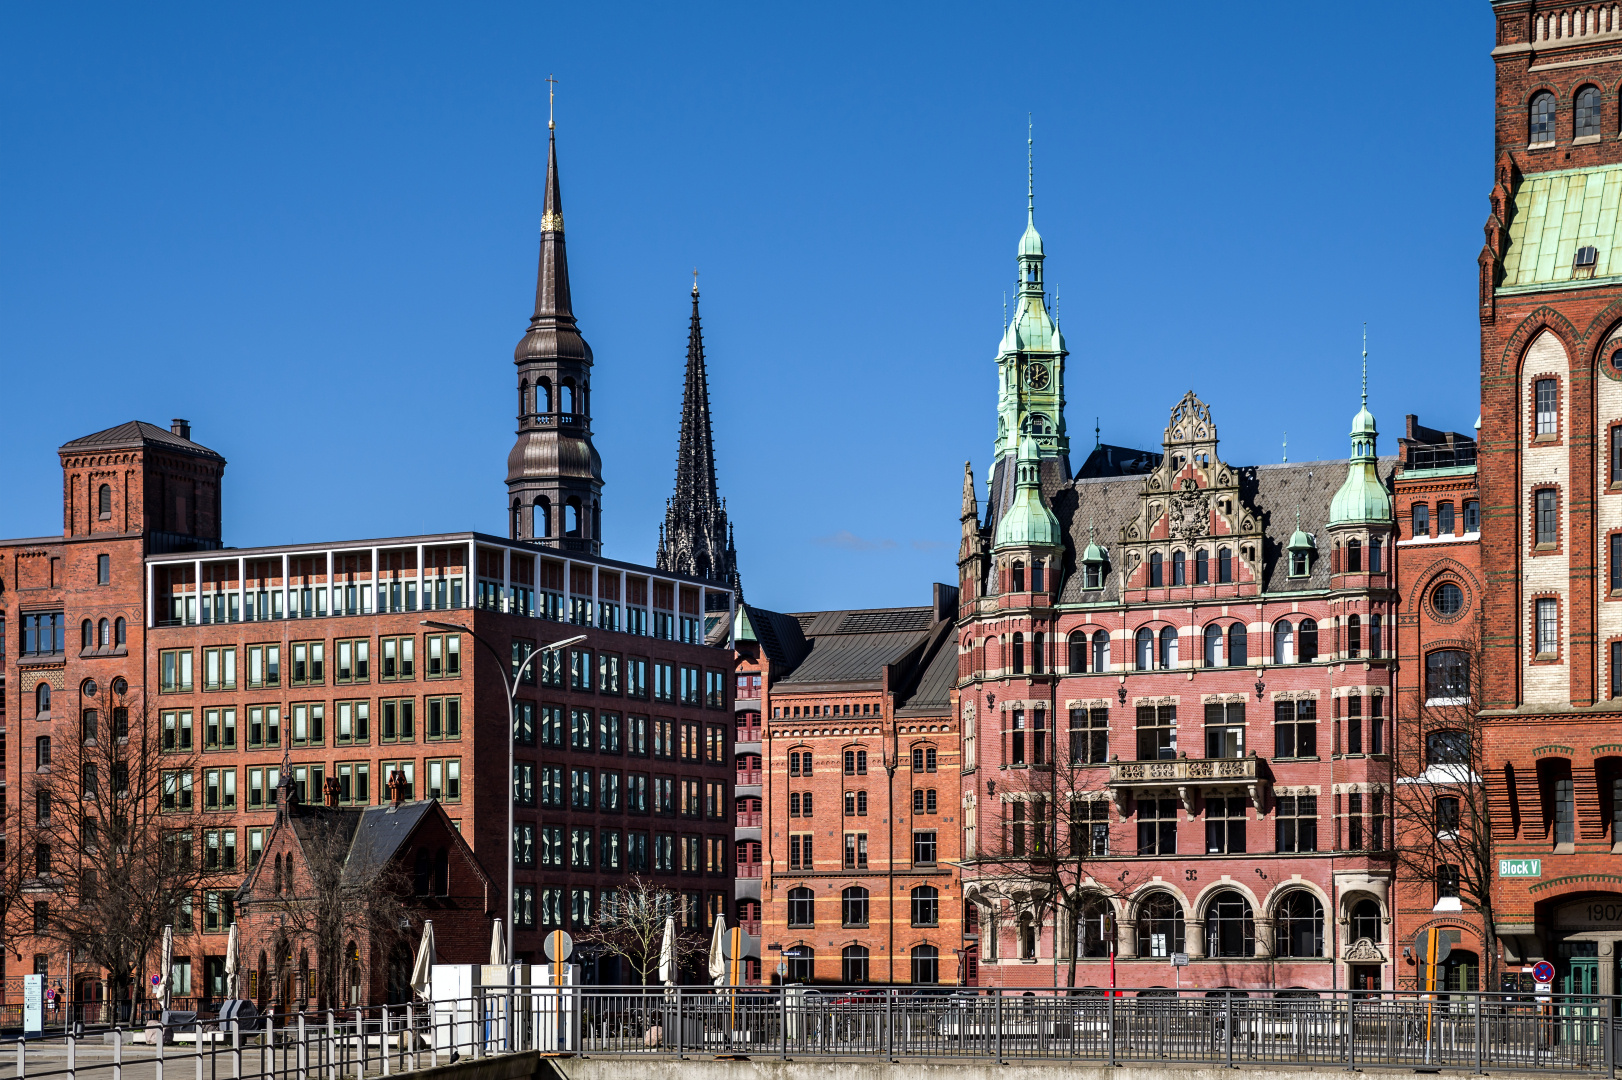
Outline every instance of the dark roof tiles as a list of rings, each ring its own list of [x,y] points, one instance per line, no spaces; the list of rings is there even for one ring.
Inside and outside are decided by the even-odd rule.
[[[208,448],[175,434],[166,428],[140,421],[131,421],[72,440],[61,447],[59,452],[134,448],[150,444],[223,460],[222,456]]]

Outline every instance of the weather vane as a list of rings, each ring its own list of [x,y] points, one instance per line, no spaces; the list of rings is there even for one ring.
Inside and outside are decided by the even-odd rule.
[[[548,124],[549,130],[555,128],[554,112],[555,92],[555,87],[558,81],[550,72],[545,81],[551,85],[549,88],[549,120]]]

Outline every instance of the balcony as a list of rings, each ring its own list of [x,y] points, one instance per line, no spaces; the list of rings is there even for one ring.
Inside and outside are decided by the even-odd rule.
[[[760,769],[739,769],[736,772],[735,784],[739,785],[760,785],[762,782]]]
[[[762,811],[757,811],[736,812],[735,827],[741,828],[762,827]]]
[[[762,874],[763,864],[759,863],[752,864],[740,863],[736,865],[736,876],[740,878],[762,878]]]
[[[1117,757],[1111,759],[1109,782],[1118,805],[1123,805],[1128,791],[1135,789],[1175,787],[1186,811],[1192,812],[1193,791],[1202,787],[1244,785],[1254,807],[1260,809],[1261,788],[1269,781],[1262,773],[1258,756],[1253,753],[1239,758],[1189,758],[1184,756],[1173,759],[1122,761]]]
[[[745,727],[740,725],[736,730],[735,742],[740,743],[757,743],[761,741],[761,729],[757,726]]]
[[[760,929],[761,921],[758,919],[739,919],[737,925],[742,928],[745,934],[757,937],[760,935]]]

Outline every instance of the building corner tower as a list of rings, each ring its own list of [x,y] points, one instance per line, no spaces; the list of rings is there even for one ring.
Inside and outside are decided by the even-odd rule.
[[[601,555],[601,459],[591,440],[591,350],[579,332],[572,310],[565,246],[554,125],[549,120],[549,145],[535,307],[527,332],[515,349],[514,361],[519,377],[517,438],[509,456],[507,486],[509,537],[561,549]]]

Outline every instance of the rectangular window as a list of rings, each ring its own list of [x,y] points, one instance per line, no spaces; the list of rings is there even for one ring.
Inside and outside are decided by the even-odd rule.
[[[710,670],[705,670],[705,706],[711,708],[720,709],[725,707],[725,676],[723,672]]]
[[[1224,703],[1210,702],[1205,704],[1205,737],[1207,758],[1240,758],[1244,756],[1245,706],[1244,702],[1232,702]]]
[[[1136,814],[1138,821],[1138,855],[1176,855],[1177,811],[1177,801],[1173,799],[1138,799],[1136,805]]]
[[[300,765],[293,767],[292,772],[294,786],[300,803],[321,802],[324,790],[325,765]]]
[[[590,649],[569,649],[570,677],[570,689],[588,691],[593,690],[593,655]]]
[[[96,580],[98,585],[106,585],[110,583],[110,556],[106,554],[98,554],[96,558],[97,574]]]
[[[1535,635],[1537,655],[1540,658],[1557,658],[1559,651],[1558,602],[1550,597],[1536,600],[1535,607]]]
[[[249,725],[248,744],[250,749],[281,746],[280,706],[271,706],[251,706],[248,710]]]
[[[625,837],[625,870],[632,872],[645,872],[650,869],[649,848],[649,835],[645,832],[628,832]]]
[[[590,751],[595,750],[595,719],[590,709],[570,709],[570,747],[575,750]]]
[[[280,767],[266,767],[264,768],[252,768],[248,770],[248,810],[274,809],[276,789],[280,782]]]
[[[1427,504],[1416,503],[1411,507],[1412,536],[1416,538],[1421,537],[1426,537],[1430,536],[1429,509]]]
[[[725,875],[728,871],[727,850],[727,841],[725,837],[715,836],[705,837],[705,873],[712,875]]]
[[[656,872],[675,873],[675,838],[673,834],[656,834],[653,839],[653,868]]]
[[[598,750],[603,753],[618,754],[622,752],[622,736],[621,719],[618,713],[602,712],[598,716]]]
[[[380,639],[381,668],[378,677],[383,681],[409,680],[414,678],[414,653],[415,639],[412,635],[404,637],[388,637]]]
[[[564,715],[562,707],[542,705],[540,709],[540,724],[539,739],[540,745],[560,748],[565,745],[565,730]]]
[[[22,656],[37,656],[59,654],[65,652],[65,615],[61,612],[32,612],[21,614],[22,629],[20,651]],[[189,656],[188,652],[186,686],[190,689]]]
[[[541,806],[561,809],[564,805],[566,796],[562,766],[541,766],[539,770],[540,782]]]
[[[1536,416],[1535,421],[1535,435],[1540,438],[1557,436],[1559,432],[1558,417],[1558,384],[1556,379],[1539,379],[1534,382]]]
[[[564,892],[562,888],[547,887],[539,889],[540,911],[540,922],[543,927],[558,927],[563,925],[563,915]]]
[[[1436,894],[1438,899],[1455,898],[1459,896],[1460,882],[1460,873],[1458,865],[1442,864],[1437,867]]]
[[[1109,733],[1109,713],[1107,708],[1072,708],[1070,712],[1070,753],[1072,764],[1105,764],[1108,759]]]
[[[193,654],[191,650],[162,650],[160,654],[160,693],[192,692],[193,687]],[[31,616],[25,616],[25,628],[26,620]]]
[[[1535,491],[1535,542],[1539,547],[1558,545],[1557,499],[1556,489],[1546,488]]]
[[[1315,795],[1277,796],[1275,814],[1276,850],[1285,853],[1314,852],[1318,849],[1316,825],[1317,811]]]
[[[593,831],[589,828],[574,827],[570,829],[570,867],[574,869],[592,869],[594,865],[595,848]]]
[[[194,777],[190,772],[167,771],[162,774],[162,811],[168,813],[189,812],[193,809]]]
[[[1139,705],[1136,711],[1138,760],[1172,759],[1176,757],[1177,745],[1176,705]]]
[[[236,667],[237,651],[235,647],[219,647],[204,649],[204,665],[205,669],[204,690],[231,690],[237,688]]]
[[[458,802],[460,798],[460,758],[426,761],[428,788],[428,797],[439,799],[445,802]]]
[[[1303,699],[1296,701],[1275,701],[1275,758],[1313,758],[1317,756],[1316,743],[1316,700]]]
[[[514,729],[513,736],[515,744],[523,746],[535,746],[537,741],[536,732],[536,707],[533,702],[519,701],[514,705]]]
[[[297,746],[318,746],[324,744],[324,703],[296,703],[291,706],[292,745]]]
[[[572,768],[570,772],[570,806],[575,809],[589,810],[593,808],[593,797],[592,792],[593,770],[589,769]]]
[[[534,868],[536,856],[535,847],[535,826],[531,824],[515,824],[514,829],[514,864],[521,868]]]
[[[673,702],[675,698],[675,669],[672,663],[655,661],[652,665],[653,681],[653,699],[662,702]]]
[[[731,735],[727,727],[715,725],[705,725],[705,736],[704,761],[708,764],[724,766],[727,762],[727,748]]]
[[[1454,506],[1451,501],[1442,501],[1437,504],[1437,535],[1443,537],[1455,534],[1455,521]]]
[[[428,740],[455,740],[460,738],[460,696],[427,698],[425,702],[426,718],[426,728],[425,735]]]
[[[676,756],[676,750],[674,721],[667,718],[656,718],[651,722],[652,734],[652,753],[654,757],[672,759]]]
[[[1109,805],[1106,798],[1072,802],[1071,837],[1071,853],[1103,858],[1109,854],[1110,826],[1109,821]]]
[[[1358,694],[1351,694],[1344,699],[1345,718],[1342,723],[1343,731],[1343,753],[1355,755],[1364,753],[1363,734],[1363,697]]]
[[[193,714],[191,710],[179,710],[162,712],[162,751],[168,753],[185,753],[193,750]]]
[[[253,688],[271,687],[280,685],[280,667],[281,647],[278,643],[265,645],[251,645],[247,647],[248,665],[248,687]]]
[[[844,869],[866,869],[868,865],[868,835],[864,833],[844,833]]]
[[[697,874],[702,873],[702,849],[700,836],[684,835],[680,838],[681,872],[685,874]]]
[[[1024,709],[1015,709],[1010,713],[1009,746],[1009,763],[1017,765],[1046,765],[1047,742],[1046,714],[1044,709],[1035,709],[1028,715]]]
[[[622,669],[622,659],[618,654],[598,653],[598,688],[601,693],[618,695],[623,692]]]
[[[632,773],[627,775],[625,779],[626,789],[626,808],[628,812],[638,814],[649,814],[649,777],[645,774]]]
[[[458,678],[460,674],[460,634],[435,634],[425,636],[426,669],[424,674],[426,679]]]
[[[1206,854],[1236,854],[1246,852],[1246,799],[1242,797],[1207,797],[1205,801],[1206,835]]]
[[[542,826],[539,830],[541,845],[540,850],[541,866],[563,868],[566,862],[566,853],[562,826]]]
[[[632,657],[626,659],[625,676],[625,692],[628,697],[644,700],[649,699],[648,662],[643,659]]]
[[[334,767],[339,787],[339,803],[346,805],[367,805],[370,801],[369,763],[363,762],[344,763],[340,762]]]
[[[917,831],[913,832],[912,849],[912,861],[914,866],[936,866],[938,849],[937,842],[937,832],[931,831]]]
[[[812,854],[812,834],[808,833],[790,835],[789,861],[791,870],[804,870],[809,871],[813,869]]]
[[[325,643],[318,641],[312,642],[295,642],[290,645],[292,664],[290,676],[290,685],[298,686],[323,684],[325,680],[324,659]]]
[[[674,777],[657,775],[652,778],[653,798],[653,813],[663,816],[675,816]]]
[[[598,777],[599,783],[599,802],[598,809],[603,812],[619,813],[622,809],[621,773],[611,770],[601,770]]]
[[[205,710],[205,749],[216,750],[228,750],[235,749],[237,744],[237,713],[235,707],[229,708]]]
[[[514,764],[513,787],[513,798],[515,803],[520,806],[532,807],[536,805],[535,764],[531,763],[519,762]]]
[[[248,842],[248,858],[247,869],[252,870],[257,866],[263,855],[266,840],[271,830],[264,828],[252,828],[247,830]]]
[[[369,701],[365,700],[336,702],[336,718],[335,743],[339,745],[363,744],[369,741]]]
[[[237,804],[237,775],[234,769],[210,769],[204,771],[205,783],[205,794],[204,809],[208,811],[235,811]]]
[[[401,699],[385,699],[380,702],[380,725],[379,738],[380,742],[407,742],[414,741],[414,699],[409,698]]]
[[[205,831],[204,869],[213,872],[229,872],[236,870],[236,858],[237,836],[235,829],[215,830]]]
[[[1463,505],[1463,520],[1464,530],[1466,534],[1479,532],[1481,527],[1480,520],[1480,504],[1478,500],[1466,500]],[[1617,431],[1622,431],[1620,427]]]
[[[699,668],[683,665],[680,669],[680,699],[682,704],[696,706],[701,704],[701,695],[700,684],[701,672]]]
[[[369,638],[339,640],[334,642],[336,665],[334,673],[334,683],[344,684],[369,681]]]

